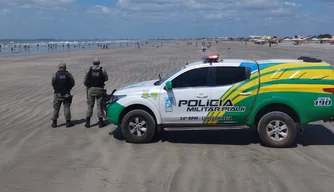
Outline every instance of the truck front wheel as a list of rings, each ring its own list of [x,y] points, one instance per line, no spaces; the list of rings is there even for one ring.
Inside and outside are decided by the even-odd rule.
[[[270,112],[264,115],[260,120],[258,126],[258,130],[260,138],[265,145],[271,147],[278,147],[276,148],[288,147],[294,144],[296,136],[296,127],[295,123],[291,117],[286,114],[282,112],[276,111],[272,112]]]
[[[121,130],[123,135],[129,143],[146,143],[150,141],[154,137],[156,130],[156,123],[154,119],[149,113],[145,111],[140,109],[136,109],[129,112],[125,115],[122,121],[121,126]]]

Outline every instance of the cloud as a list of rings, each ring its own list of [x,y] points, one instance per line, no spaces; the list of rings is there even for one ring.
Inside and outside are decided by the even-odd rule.
[[[284,2],[284,5],[288,6],[292,6],[294,7],[301,6],[299,5],[294,2]]]
[[[209,0],[211,1],[203,0],[189,0],[185,1],[181,0],[117,0],[117,4],[121,9],[128,10],[139,10],[143,11],[152,10],[150,11],[158,10],[162,10],[160,9],[166,10],[176,8],[184,8],[188,10],[223,10],[231,8],[260,9],[267,8],[271,8],[279,6],[280,2],[279,0],[251,0],[253,1],[245,0]]]
[[[75,0],[0,0],[0,3],[19,7],[24,8],[40,8],[38,9],[51,8],[58,9],[63,6],[74,4],[77,1]]]
[[[280,1],[278,0],[255,0],[251,1],[247,0],[241,0],[236,2],[237,7],[244,9],[269,9],[278,8],[280,5]]]
[[[182,0],[134,0],[118,0],[116,4],[118,9],[123,10],[121,11],[149,12],[156,12],[167,11],[175,8],[179,8],[182,2]]]
[[[86,13],[85,17],[92,18],[97,18],[102,19],[100,18],[107,19],[113,19],[117,20],[122,17],[122,14],[118,9],[106,7],[106,6],[99,5],[95,5],[93,6],[92,6],[87,9],[86,8]]]
[[[312,0],[316,2],[330,3],[334,3],[334,1],[332,0]]]
[[[319,0],[313,0],[309,5],[300,0],[107,0],[101,1],[59,0],[0,0],[0,15],[11,15],[10,17],[0,16],[1,23],[6,22],[13,25],[9,28],[15,32],[19,28],[31,28],[31,31],[35,30],[35,35],[39,34],[43,36],[68,36],[76,33],[80,36],[116,36],[120,37],[147,36],[185,36],[189,35],[194,36],[204,36],[216,34],[231,34],[235,35],[253,33],[266,33],[271,30],[273,33],[288,32],[298,33],[300,31],[318,31],[331,29],[331,25],[323,25],[324,22],[333,22],[329,19],[330,12],[326,13],[331,6],[333,1]],[[324,12],[320,12],[309,9],[314,5],[319,5],[325,7]],[[48,30],[42,31],[35,29],[29,25],[33,22],[33,26],[42,25]],[[13,22],[15,16],[21,25]],[[55,29],[62,27],[64,32],[60,32]],[[7,32],[6,36],[12,36],[12,32]],[[11,10],[16,14],[9,14]],[[94,26],[87,29],[87,25]],[[217,29],[219,32],[212,32]],[[65,10],[60,12],[55,10]],[[53,22],[48,22],[51,18]],[[312,22],[312,27],[308,24]],[[18,32],[16,36],[21,36]],[[114,1],[117,3],[109,3]]]
[[[0,15],[7,15],[11,13],[12,11],[8,9],[3,9],[1,10],[0,11]]]
[[[92,6],[88,11],[91,13],[95,13],[97,14],[101,13],[105,14],[109,14],[111,13],[111,9],[107,7],[99,5],[94,5],[96,6]]]
[[[118,10],[129,17],[136,18],[146,17],[148,15],[155,19],[173,19],[179,16],[179,19],[191,21],[192,20],[217,20],[229,22],[237,21],[238,22],[249,20],[250,21],[259,20],[263,20],[266,18],[273,18],[283,16],[289,16],[294,17],[298,11],[298,5],[293,2],[283,2],[279,0],[209,0],[155,0],[118,0],[116,4]],[[157,12],[161,12],[163,14],[157,14]]]

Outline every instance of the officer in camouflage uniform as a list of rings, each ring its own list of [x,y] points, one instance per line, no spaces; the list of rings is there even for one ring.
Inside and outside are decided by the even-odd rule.
[[[66,120],[66,127],[71,127],[74,125],[71,121],[71,113],[70,108],[72,101],[73,96],[70,93],[71,89],[73,88],[75,84],[75,80],[74,80],[72,75],[66,69],[66,64],[64,63],[60,63],[59,65],[59,69],[54,75],[53,73],[52,81],[52,85],[54,89],[54,99],[53,106],[54,110],[52,119],[53,121],[52,126],[53,128],[57,127],[57,120],[59,116],[59,111],[61,107],[62,103],[64,108],[64,113]]]
[[[101,102],[104,95],[104,86],[105,86],[104,82],[109,80],[108,79],[108,75],[105,68],[101,67],[100,66],[100,60],[96,58],[94,58],[93,62],[93,66],[89,68],[86,72],[85,78],[84,79],[84,83],[87,88],[87,103],[88,107],[86,117],[86,122],[85,127],[88,128],[90,127],[90,120],[92,116],[93,112],[94,105],[96,99],[97,105],[97,115],[99,119],[99,126],[100,128],[104,126],[103,117],[103,115],[101,111]]]

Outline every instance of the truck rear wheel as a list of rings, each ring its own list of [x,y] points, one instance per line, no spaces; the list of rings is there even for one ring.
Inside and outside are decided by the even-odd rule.
[[[150,141],[154,137],[156,130],[156,123],[154,119],[149,113],[145,111],[140,109],[136,109],[129,112],[125,115],[122,121],[121,128],[122,133],[128,142],[133,143],[146,143]]]
[[[276,111],[272,112],[270,112],[264,115],[260,120],[258,126],[258,130],[260,138],[265,145],[269,147],[275,147],[279,148],[288,147],[295,143],[296,133],[296,127],[295,123],[291,117],[286,114],[282,112]]]

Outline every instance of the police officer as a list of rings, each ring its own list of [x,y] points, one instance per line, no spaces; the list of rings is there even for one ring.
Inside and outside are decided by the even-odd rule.
[[[100,128],[104,126],[103,117],[101,110],[101,102],[104,95],[104,91],[105,81],[108,81],[108,75],[105,68],[101,67],[100,66],[100,61],[98,58],[94,58],[93,62],[93,66],[89,68],[86,72],[85,78],[84,79],[84,83],[87,88],[87,103],[88,107],[86,117],[86,122],[85,127],[88,128],[90,127],[90,120],[92,116],[93,112],[94,105],[96,99],[97,105],[97,115],[99,119],[99,126]]]
[[[72,75],[66,69],[66,64],[64,63],[60,63],[59,65],[59,69],[54,75],[53,73],[52,81],[52,85],[54,89],[54,99],[53,106],[54,110],[52,119],[53,121],[52,126],[53,128],[57,127],[57,120],[59,116],[59,111],[61,107],[62,103],[64,108],[64,113],[66,121],[66,127],[71,127],[74,125],[71,121],[71,115],[70,108],[72,101],[73,96],[70,93],[71,89],[73,88],[75,84],[75,80],[74,80]]]

